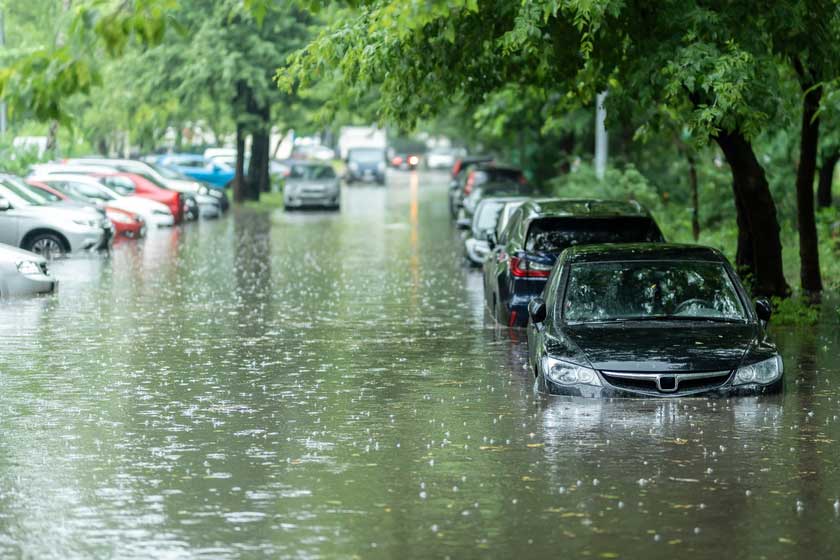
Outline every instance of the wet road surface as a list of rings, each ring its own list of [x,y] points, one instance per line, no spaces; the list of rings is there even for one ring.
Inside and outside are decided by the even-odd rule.
[[[67,260],[52,266],[61,283],[59,295],[0,303],[0,557],[236,558],[241,557],[435,557],[754,558],[837,557],[840,553],[840,338],[836,324],[775,331],[786,361],[786,391],[781,397],[728,400],[600,401],[535,396],[523,345],[484,321],[480,274],[465,269],[447,214],[444,175],[395,174],[387,188],[347,187],[340,214],[237,211],[221,220],[156,232],[143,242],[117,245],[110,257]]]

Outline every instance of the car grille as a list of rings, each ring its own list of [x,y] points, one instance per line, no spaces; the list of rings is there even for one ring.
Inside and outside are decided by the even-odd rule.
[[[724,385],[733,373],[728,371],[685,373],[649,373],[601,371],[601,375],[608,384],[616,388],[631,392],[653,396],[682,396],[716,389]]]

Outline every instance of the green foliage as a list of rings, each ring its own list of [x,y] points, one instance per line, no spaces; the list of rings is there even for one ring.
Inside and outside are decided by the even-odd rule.
[[[812,305],[798,298],[773,298],[772,302],[774,309],[772,320],[772,325],[789,326],[813,326],[819,322],[821,314],[821,307],[818,305]]]

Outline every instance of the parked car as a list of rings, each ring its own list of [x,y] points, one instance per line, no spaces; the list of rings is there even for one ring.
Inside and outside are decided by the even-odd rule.
[[[496,227],[503,210],[507,209],[508,216],[520,205],[526,201],[528,197],[492,197],[481,200],[478,204],[471,220],[464,218],[460,219],[458,223],[459,228],[468,229],[468,233],[464,240],[464,250],[468,263],[477,266],[481,266],[484,260],[491,251],[488,239],[496,231]]]
[[[37,254],[0,243],[0,299],[4,298],[50,292],[55,291],[58,283],[56,279],[50,275],[46,258]]]
[[[53,189],[69,197],[136,214],[140,216],[146,224],[157,227],[174,226],[177,217],[181,215],[180,193],[158,188],[141,177],[128,174],[109,173],[105,171],[90,175],[66,174],[39,175],[30,176],[29,180]]]
[[[782,389],[783,360],[764,330],[772,310],[767,300],[757,300],[753,305],[731,265],[718,250],[699,246],[660,244],[577,246],[563,251],[542,296],[532,300],[528,310],[531,320],[528,329],[529,365],[537,379],[538,388],[547,393],[567,395],[665,397],[769,393]]]
[[[463,205],[464,199],[477,189],[488,183],[516,183],[527,185],[527,181],[521,169],[513,167],[497,165],[493,163],[474,163],[467,166],[454,183],[454,187],[450,187],[450,212],[453,218],[457,216]]]
[[[194,180],[166,177],[152,164],[138,160],[94,157],[86,157],[82,158],[73,158],[66,161],[68,164],[88,166],[106,166],[111,170],[138,175],[160,187],[181,193],[181,197],[183,208],[183,219],[187,222],[202,217],[213,218],[221,215],[221,204],[217,198],[211,195],[211,189]]]
[[[336,210],[340,209],[340,181],[331,165],[319,163],[300,161],[292,164],[286,182],[284,193],[284,206],[287,210],[306,207],[324,207]]]
[[[534,197],[538,195],[538,190],[531,184],[526,182],[512,181],[505,181],[501,182],[486,182],[479,185],[472,189],[469,195],[464,198],[461,210],[462,216],[470,221],[478,204],[484,198],[499,197]]]
[[[453,180],[457,180],[460,175],[465,172],[466,168],[471,165],[482,163],[491,163],[494,158],[488,155],[472,155],[470,156],[466,156],[456,159],[452,167],[451,174]]]
[[[345,177],[348,184],[359,181],[368,182],[375,182],[380,185],[385,185],[386,157],[385,150],[380,148],[352,148],[348,150],[347,160],[347,169]]]
[[[204,197],[209,197],[218,205],[222,212],[228,211],[230,204],[227,195],[224,189],[211,188],[205,185],[200,185],[195,193],[199,207],[206,206],[205,213],[209,217],[216,217],[216,212],[214,206]],[[149,165],[162,177],[166,180],[179,181],[179,184],[188,183],[192,182],[189,177],[171,168],[166,167],[150,161]],[[229,167],[234,169],[235,163]],[[159,182],[160,186],[167,186]]]
[[[115,207],[108,201],[104,201],[102,208],[113,226],[115,239],[124,238],[133,239],[143,237],[146,231],[145,221],[139,214]],[[27,186],[49,202],[55,204],[62,204],[70,206],[81,207],[87,204],[95,203],[81,197],[75,197],[52,187],[47,183],[41,182],[37,178],[26,180]]]
[[[66,255],[73,252],[107,248],[113,233],[112,225],[106,217],[78,208],[65,207],[48,204],[46,200],[30,191],[13,176],[0,176],[0,242],[27,250],[50,258]]]
[[[484,289],[485,303],[495,321],[511,326],[524,326],[528,320],[527,307],[532,298],[540,295],[559,253],[570,246],[595,243],[628,242],[659,242],[664,241],[657,224],[646,210],[636,203],[594,200],[539,199],[526,201],[515,211],[500,238],[490,238],[492,253],[484,260]]]
[[[167,154],[157,158],[155,163],[163,167],[171,169],[193,179],[204,183],[216,189],[224,189],[231,185],[235,174],[234,168],[219,161],[209,160],[202,155],[186,154]]]

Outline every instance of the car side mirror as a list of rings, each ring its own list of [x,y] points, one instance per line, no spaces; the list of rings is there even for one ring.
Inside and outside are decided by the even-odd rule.
[[[11,209],[11,205],[9,201],[8,200],[4,198],[0,198],[0,211],[6,211],[10,209]]]
[[[487,236],[487,243],[491,250],[495,248],[497,244],[497,237],[495,232],[490,232]]]
[[[542,323],[546,317],[546,305],[544,300],[540,297],[535,297],[529,302],[528,309],[529,316],[532,322],[536,325]]]
[[[471,225],[471,221],[469,219],[465,218],[459,218],[456,222],[456,228],[460,230],[466,230],[470,229]]]
[[[760,298],[756,299],[754,303],[757,316],[761,322],[765,325],[768,323],[772,315],[772,307],[770,303],[766,298]]]

